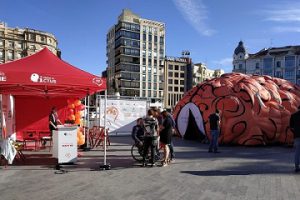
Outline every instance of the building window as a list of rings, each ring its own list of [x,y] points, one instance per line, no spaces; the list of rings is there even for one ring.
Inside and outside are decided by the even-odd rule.
[[[184,92],[184,88],[182,87],[180,87],[180,92]]]
[[[184,66],[180,66],[180,70],[183,71],[184,71]]]
[[[35,38],[35,35],[33,34],[29,34],[29,40],[33,40],[34,42]]]
[[[170,65],[169,63],[168,68],[169,70],[173,70],[173,65]]]
[[[184,85],[184,80],[180,80],[180,85]]]
[[[8,54],[7,55],[9,60],[13,60],[14,59],[13,56],[13,51],[8,51]]]
[[[184,73],[180,73],[180,77],[183,78],[184,78]]]
[[[292,69],[296,68],[295,67],[295,56],[286,56],[285,59],[285,68]]]
[[[16,55],[16,59],[20,59],[22,57],[20,52],[17,52]]]
[[[242,64],[239,64],[239,69],[242,69]]]
[[[177,72],[175,72],[174,75],[174,77],[179,77],[179,73]]]
[[[22,49],[22,43],[21,42],[17,42],[16,45],[16,46],[18,49]]]
[[[279,61],[276,62],[276,67],[280,68],[281,66],[281,62]]]
[[[173,77],[173,72],[168,72],[169,77]]]
[[[13,41],[8,41],[8,47],[13,48],[14,46],[14,45]]]
[[[177,78],[174,83],[174,84],[178,85],[179,82]]]
[[[281,71],[276,71],[275,76],[279,78],[281,78]]]
[[[45,42],[45,36],[41,36],[40,38],[41,42]]]
[[[168,89],[169,92],[173,91],[172,90],[172,86],[169,86]]]
[[[148,37],[149,43],[153,42],[152,41],[152,35],[150,33]]]
[[[171,84],[173,84],[173,80],[172,79],[168,79],[168,83]]]
[[[175,65],[175,70],[179,70],[179,66],[177,65]]]
[[[259,63],[256,63],[256,69],[259,69]]]
[[[178,87],[174,87],[174,91],[177,92],[178,92]]]

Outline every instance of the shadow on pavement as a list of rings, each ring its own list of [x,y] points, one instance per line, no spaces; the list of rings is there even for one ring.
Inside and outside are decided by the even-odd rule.
[[[291,174],[295,173],[291,170],[279,171],[255,171],[247,170],[249,171],[243,170],[214,170],[210,171],[181,171],[181,173],[189,174],[193,175],[202,176],[224,176],[241,175],[255,175],[259,174],[263,175],[270,174]]]

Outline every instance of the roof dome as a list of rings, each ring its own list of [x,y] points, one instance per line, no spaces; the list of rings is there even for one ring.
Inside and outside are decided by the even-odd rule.
[[[244,46],[242,41],[240,41],[234,52],[235,56],[236,55],[240,53],[244,53],[245,55],[246,51],[246,50]]]

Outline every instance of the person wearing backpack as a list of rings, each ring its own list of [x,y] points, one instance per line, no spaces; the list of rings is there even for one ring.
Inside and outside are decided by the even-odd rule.
[[[144,143],[143,162],[143,167],[147,166],[146,165],[146,158],[148,154],[149,149],[150,147],[151,153],[150,162],[151,166],[155,166],[155,157],[154,159],[155,153],[155,149],[157,144],[158,130],[158,122],[156,118],[154,116],[154,111],[151,109],[149,109],[147,115],[148,113],[147,117],[144,120]]]

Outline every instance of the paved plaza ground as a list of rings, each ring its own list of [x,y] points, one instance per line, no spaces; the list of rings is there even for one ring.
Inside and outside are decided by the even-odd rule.
[[[25,163],[19,162],[5,169],[1,165],[0,176],[0,200],[28,199],[37,200],[59,199],[72,200],[92,199],[103,200],[121,200],[166,199],[170,200],[225,199],[266,199],[270,200],[279,199],[285,200],[290,199],[300,199],[300,175],[294,173],[293,158],[293,148],[281,147],[220,147],[221,153],[216,154],[207,152],[208,145],[193,141],[188,141],[177,138],[174,139],[176,155],[176,161],[168,167],[149,167],[143,168],[131,158],[130,149],[132,141],[129,136],[110,137],[112,143],[109,147],[107,160],[113,168],[107,171],[98,170],[103,161],[103,148],[82,153],[77,165],[63,167],[68,173],[62,174],[58,171],[53,169],[54,161],[47,150],[40,152],[24,152],[28,155]]]

